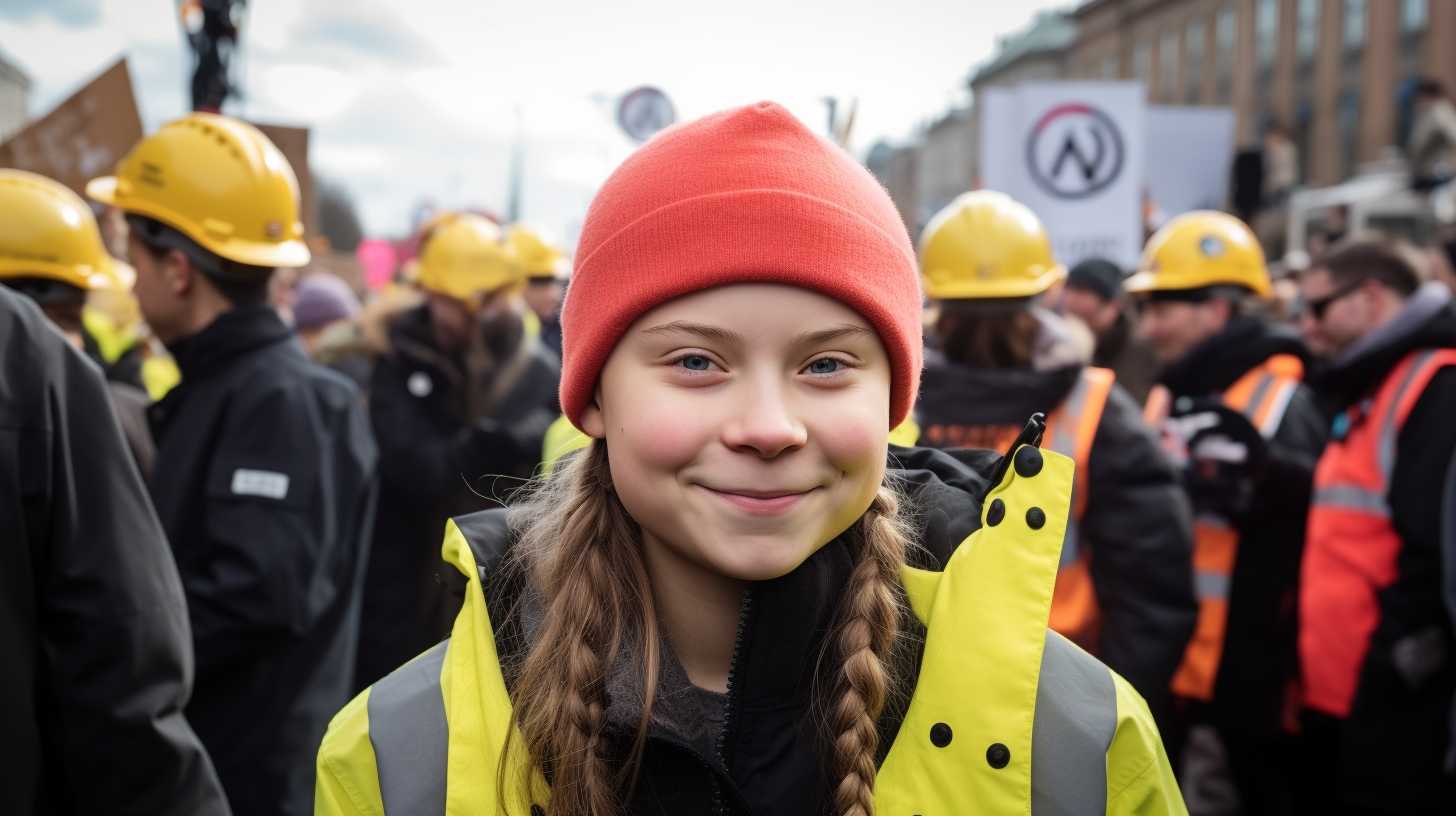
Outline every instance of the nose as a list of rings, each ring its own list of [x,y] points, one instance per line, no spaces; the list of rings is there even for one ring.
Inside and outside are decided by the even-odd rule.
[[[804,445],[807,440],[807,428],[787,402],[781,385],[766,382],[754,385],[745,395],[737,414],[723,426],[722,441],[730,449],[753,454],[765,459],[771,459]]]

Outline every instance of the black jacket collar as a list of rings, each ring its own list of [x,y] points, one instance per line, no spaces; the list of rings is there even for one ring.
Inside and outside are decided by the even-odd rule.
[[[1274,355],[1290,354],[1298,357],[1308,365],[1309,355],[1302,342],[1292,329],[1273,326],[1255,317],[1239,317],[1230,321],[1224,330],[1195,347],[1182,358],[1166,368],[1159,380],[1176,396],[1200,396],[1221,393],[1231,386],[1242,376]]]
[[[1333,360],[1317,368],[1310,382],[1326,406],[1332,412],[1341,411],[1374,391],[1402,358],[1419,349],[1456,347],[1456,311],[1449,293],[1441,284],[1427,284],[1408,300],[1402,311],[1390,322]]]
[[[200,332],[172,343],[168,346],[181,372],[183,382],[196,381],[224,367],[235,357],[258,348],[287,340],[292,336],[292,331],[280,318],[272,306],[259,305],[236,308],[222,314]]]

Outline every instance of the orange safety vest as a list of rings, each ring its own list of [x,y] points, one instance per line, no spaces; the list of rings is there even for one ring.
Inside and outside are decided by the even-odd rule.
[[[1386,378],[1374,396],[1347,411],[1348,425],[1343,437],[1331,440],[1317,464],[1301,575],[1299,648],[1306,706],[1341,718],[1349,714],[1372,636],[1380,617],[1378,593],[1395,582],[1401,541],[1393,525],[1388,500],[1399,432],[1431,379],[1442,367],[1456,365],[1456,349],[1420,350],[1405,357]]]
[[[1195,630],[1172,682],[1172,690],[1180,696],[1204,701],[1211,700],[1226,633],[1229,591],[1238,549],[1238,532],[1223,518],[1206,514],[1195,517],[1193,562],[1195,593],[1200,604]],[[1303,377],[1303,364],[1297,356],[1281,354],[1271,357],[1245,374],[1224,392],[1221,399],[1226,406],[1244,414],[1266,439],[1274,436]],[[1158,385],[1150,395],[1145,414],[1150,423],[1159,428],[1167,418],[1172,401],[1166,388]],[[1163,439],[1176,461],[1186,460],[1187,452],[1181,449],[1182,441],[1165,432]]]
[[[1044,436],[1044,447],[1072,458],[1075,464],[1071,517],[1068,524],[1051,609],[1049,627],[1094,653],[1100,621],[1100,614],[1091,580],[1089,554],[1078,546],[1077,523],[1085,512],[1087,499],[1088,465],[1093,441],[1116,376],[1111,370],[1088,366],[1083,368],[1076,383],[1058,408],[1049,415]],[[1005,449],[1021,430],[1020,426],[997,428],[938,424],[927,426],[924,437],[930,444],[944,446],[951,445]]]
[[[1053,596],[1049,627],[1091,652],[1095,653],[1100,625],[1100,611],[1090,573],[1090,552],[1079,546],[1079,523],[1085,512],[1087,501],[1088,467],[1093,441],[1116,377],[1112,370],[1088,366],[1083,369],[1077,383],[1064,401],[1049,417],[1044,437],[1047,448],[1074,459],[1075,466],[1071,509]]]

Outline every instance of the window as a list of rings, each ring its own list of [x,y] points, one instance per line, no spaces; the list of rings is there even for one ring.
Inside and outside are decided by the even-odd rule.
[[[1366,35],[1367,0],[1344,0],[1344,20],[1343,27],[1345,48],[1350,49],[1364,47]]]
[[[1119,79],[1121,75],[1120,62],[1118,55],[1114,53],[1106,56],[1104,60],[1103,69],[1103,76],[1107,79]]]
[[[1184,81],[1185,87],[1184,94],[1186,103],[1195,104],[1200,101],[1205,49],[1205,32],[1202,19],[1194,19],[1189,22],[1185,32],[1185,54]]]
[[[1403,33],[1413,33],[1424,29],[1427,23],[1429,11],[1429,0],[1402,0],[1401,21],[1401,29]]]
[[[1353,175],[1358,164],[1358,151],[1360,123],[1359,118],[1360,101],[1358,88],[1353,86],[1345,89],[1339,98],[1337,105],[1337,121],[1341,139],[1343,176],[1348,177]]]
[[[1177,78],[1179,39],[1178,32],[1170,30],[1163,35],[1159,49],[1159,72],[1158,83],[1160,96],[1167,101],[1172,101],[1177,89]]]
[[[1230,101],[1232,92],[1232,72],[1237,36],[1237,23],[1235,7],[1232,3],[1227,3],[1218,12],[1215,23],[1215,52],[1217,68],[1217,86],[1216,101],[1221,104],[1226,104]]]
[[[1257,9],[1256,24],[1256,42],[1259,67],[1266,68],[1272,64],[1277,45],[1279,22],[1279,5],[1278,0],[1259,0]]]
[[[1317,45],[1319,30],[1321,0],[1299,0],[1297,30],[1297,54],[1301,61],[1307,61],[1313,57]]]
[[[1147,41],[1142,41],[1135,46],[1134,55],[1134,77],[1146,83],[1150,79],[1151,69],[1151,44]]]

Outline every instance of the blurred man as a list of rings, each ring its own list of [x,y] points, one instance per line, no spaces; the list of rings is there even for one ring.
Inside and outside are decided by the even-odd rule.
[[[1152,345],[1164,367],[1149,404],[1149,416],[1162,422],[1164,441],[1181,466],[1195,515],[1194,579],[1200,605],[1198,626],[1173,683],[1173,692],[1185,701],[1185,721],[1192,725],[1184,777],[1190,809],[1214,797],[1210,786],[1227,775],[1216,770],[1226,755],[1234,787],[1246,813],[1288,812],[1292,769],[1280,765],[1288,760],[1289,694],[1296,677],[1295,593],[1314,461],[1323,447],[1326,424],[1302,380],[1306,353],[1297,336],[1250,314],[1253,300],[1269,296],[1270,283],[1263,253],[1252,232],[1232,215],[1197,211],[1175,218],[1147,243],[1139,271],[1124,284],[1140,303],[1139,333]]]
[[[438,216],[423,239],[417,281],[425,301],[387,317],[370,382],[369,407],[381,454],[382,491],[367,588],[357,683],[367,686],[445,637],[459,602],[440,580],[447,575],[440,556],[440,538],[448,517],[498,504],[532,475],[539,461],[546,429],[557,416],[556,389],[559,375],[557,359],[523,330],[520,267],[495,224],[481,216],[466,213]]]
[[[1114,263],[1100,258],[1091,258],[1078,263],[1069,271],[1061,297],[1061,309],[1081,320],[1092,332],[1097,340],[1092,360],[1093,365],[1110,369],[1116,374],[1118,384],[1140,405],[1144,404],[1158,372],[1158,362],[1150,347],[1136,335],[1134,317],[1126,302],[1122,288],[1123,270]]]
[[[1077,483],[1073,498],[1074,528],[1069,532],[1053,599],[1050,626],[1099,656],[1134,685],[1158,715],[1167,715],[1168,686],[1192,632],[1197,612],[1191,581],[1191,533],[1188,506],[1175,474],[1133,400],[1116,384],[1113,372],[1089,366],[1090,337],[1079,323],[1034,306],[1033,301],[1066,274],[1053,259],[1047,235],[1032,212],[1003,194],[985,191],[962,195],[932,220],[920,241],[925,294],[939,302],[938,350],[928,350],[916,418],[923,431],[918,444],[944,448],[971,447],[1005,449],[1032,413],[1048,414],[1047,446],[1076,459]]]
[[[1428,191],[1450,182],[1456,174],[1456,106],[1447,95],[1444,86],[1434,78],[1423,78],[1417,83],[1415,91],[1415,119],[1407,146],[1407,153],[1411,166],[1413,188],[1419,191]]]
[[[266,301],[273,268],[304,265],[309,258],[298,216],[298,187],[287,160],[260,132],[245,123],[212,114],[192,114],[143,139],[118,165],[116,176],[93,180],[87,194],[125,210],[130,227],[128,255],[137,272],[136,292],[148,323],[177,360],[182,382],[151,410],[159,448],[152,495],[177,559],[190,612],[198,668],[196,690],[187,714],[211,753],[232,806],[238,814],[303,814],[313,812],[313,757],[326,725],[351,692],[360,599],[375,488],[375,454],[362,401],[353,385],[309,361],[291,332]]]
[[[337,276],[329,273],[316,273],[305,277],[295,285],[291,300],[294,326],[305,349],[314,360],[344,375],[363,389],[367,389],[372,363],[358,324],[362,308],[357,296],[349,285]]]
[[[523,297],[532,314],[539,323],[539,336],[541,344],[552,351],[560,360],[561,342],[560,310],[564,299],[569,266],[563,255],[534,232],[520,225],[513,225],[508,234],[508,243],[526,275],[526,287]]]
[[[33,299],[73,346],[83,350],[87,347],[83,313],[90,290],[120,287],[118,267],[103,245],[95,219],[83,200],[63,185],[42,176],[18,170],[0,169],[0,234],[0,283]],[[134,385],[108,378],[107,389],[134,459],[144,478],[150,476],[155,449],[145,414],[150,401],[145,391]]]
[[[193,665],[185,602],[172,557],[136,470],[129,460],[99,372],[60,337],[31,303],[0,286],[0,408],[0,529],[5,531],[0,554],[0,724],[7,746],[5,784],[0,787],[0,812],[22,816],[58,814],[144,814],[224,816],[230,812],[210,760],[182,712],[191,688]],[[0,257],[11,258],[8,231],[14,212],[0,222]]]
[[[1327,361],[1312,384],[1334,414],[1333,437],[1316,470],[1300,594],[1300,649],[1310,781],[1304,801],[1311,812],[1446,813],[1456,799],[1456,777],[1450,775],[1451,715],[1456,686],[1456,640],[1452,634],[1452,614],[1456,612],[1456,543],[1450,532],[1456,529],[1456,459],[1456,315],[1449,290],[1437,283],[1421,284],[1415,264],[1390,244],[1367,241],[1348,244],[1316,262],[1300,281],[1306,307],[1300,324],[1311,349]]]

